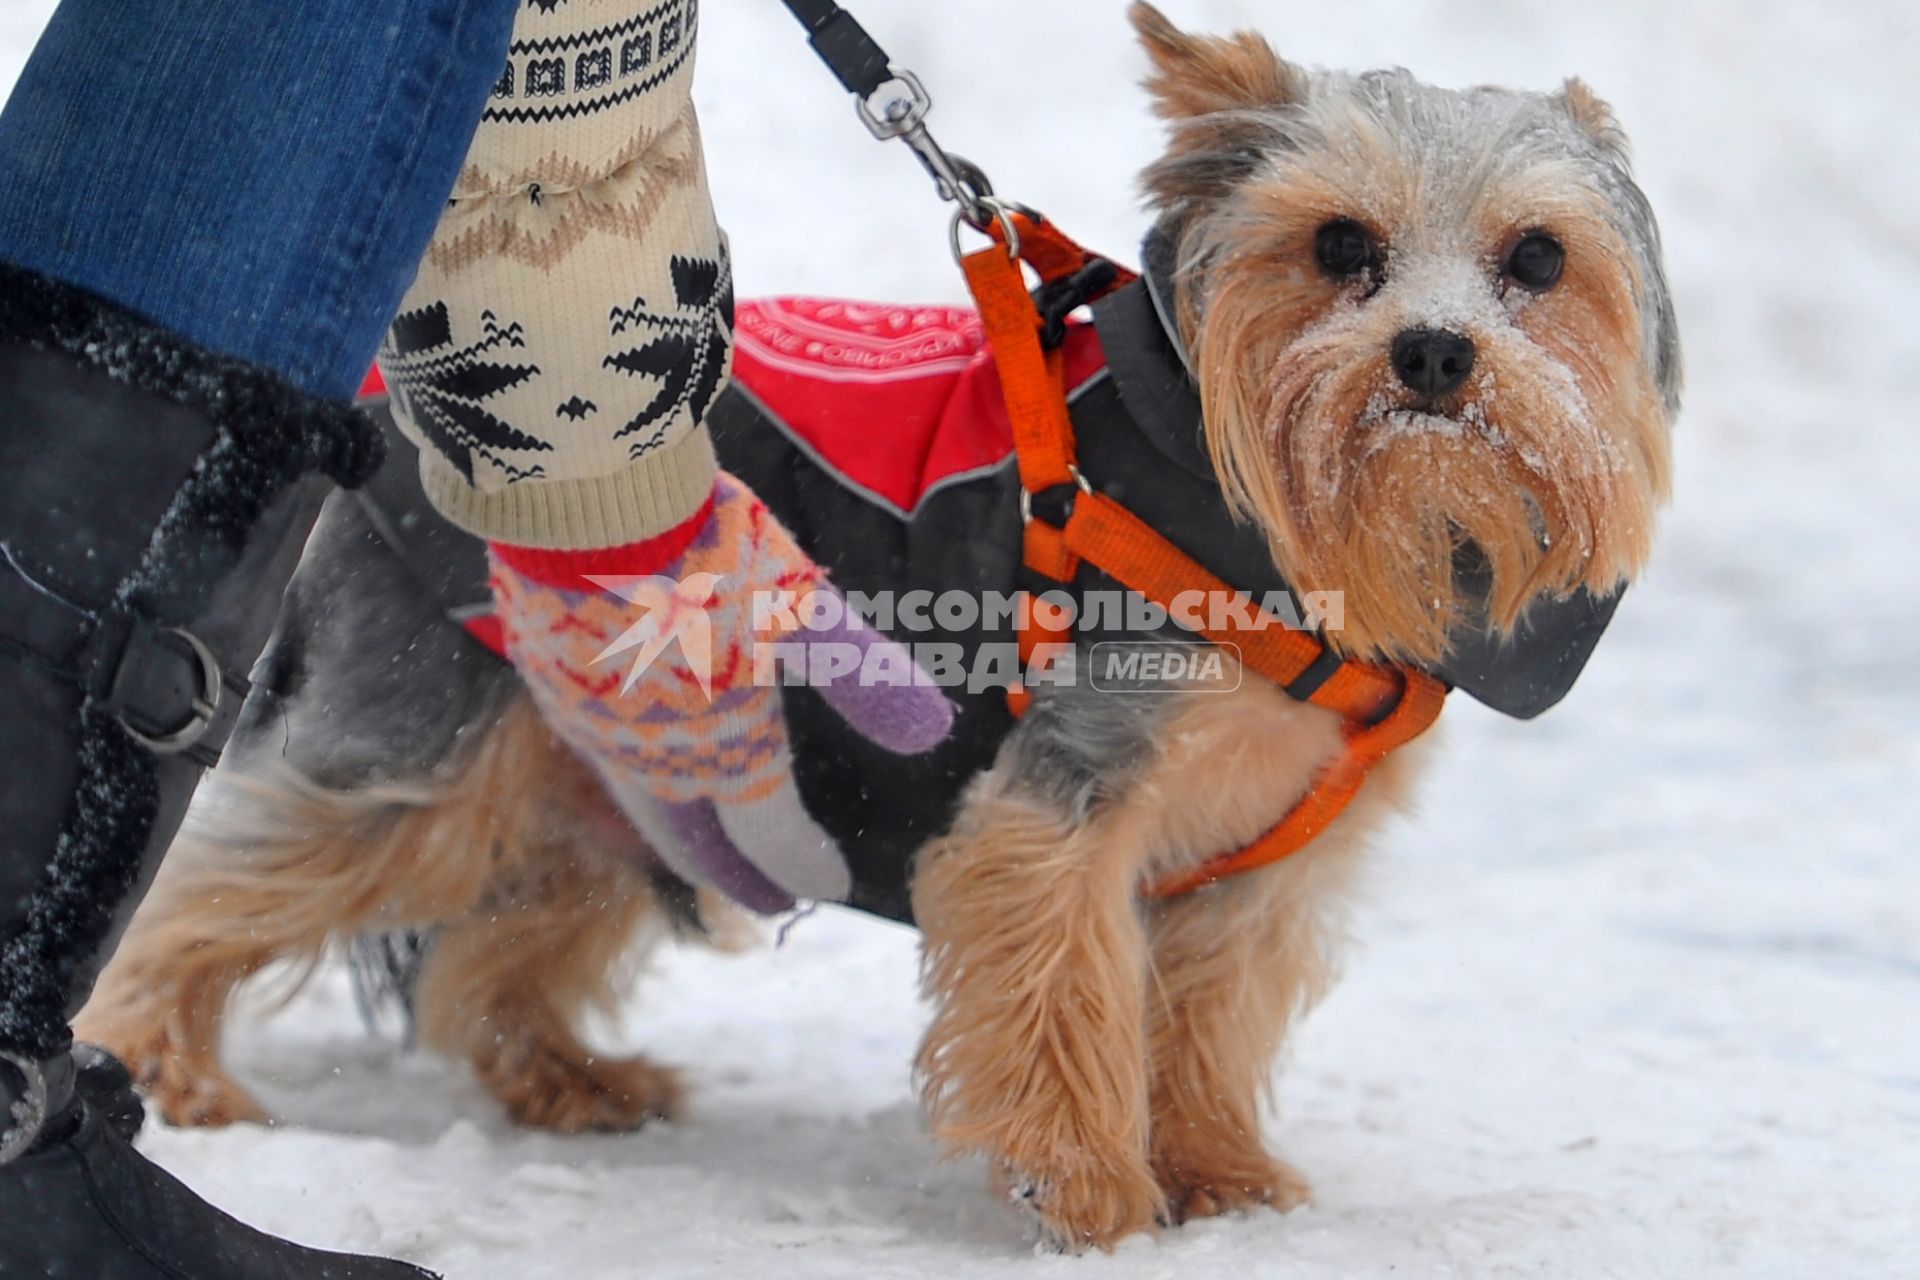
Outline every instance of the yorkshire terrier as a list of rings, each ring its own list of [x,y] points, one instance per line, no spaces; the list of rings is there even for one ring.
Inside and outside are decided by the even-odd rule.
[[[1324,637],[1341,658],[1419,666],[1481,695],[1475,662],[1498,675],[1572,612],[1580,659],[1647,554],[1669,483],[1669,431],[1679,400],[1678,339],[1653,220],[1610,109],[1578,80],[1550,93],[1430,87],[1401,69],[1360,74],[1299,68],[1256,35],[1192,36],[1141,2],[1131,16],[1153,64],[1147,83],[1172,145],[1144,174],[1160,268],[1128,305],[1153,308],[1175,396],[1197,397],[1200,425],[1190,448],[1206,488],[1176,519],[1247,546],[1296,593],[1341,592],[1344,624]],[[1134,698],[1087,688],[1043,689],[1028,716],[930,768],[962,769],[939,825],[881,834],[911,850],[910,910],[925,938],[924,982],[937,1010],[918,1062],[935,1135],[953,1151],[982,1153],[1055,1244],[1103,1247],[1158,1224],[1307,1199],[1308,1182],[1262,1143],[1260,1103],[1288,1023],[1324,991],[1334,971],[1341,909],[1371,831],[1406,798],[1427,741],[1391,757],[1332,827],[1287,860],[1165,900],[1141,887],[1260,836],[1293,807],[1339,744],[1340,720],[1248,671],[1235,690]],[[625,1129],[675,1110],[676,1076],[649,1061],[596,1058],[575,1030],[582,1009],[613,1000],[636,938],[715,923],[714,903],[665,872],[583,769],[548,735],[507,668],[470,643],[383,539],[378,505],[339,494],[304,565],[242,729],[80,1028],[127,1059],[167,1119],[215,1125],[262,1114],[218,1063],[219,1026],[233,988],[275,959],[314,959],[330,944],[407,928],[433,935],[411,989],[424,1042],[468,1059],[517,1120],[558,1130]],[[777,497],[782,474],[747,470],[772,436],[717,428],[722,454],[840,581],[839,546],[864,539]],[[1015,481],[1000,467],[979,510],[1017,531]],[[1128,411],[1124,325],[1096,315]],[[873,785],[847,840],[856,845],[901,788]],[[1090,420],[1081,436],[1089,483],[1104,488],[1102,434]],[[1509,709],[1529,715],[1572,679],[1556,671]],[[798,765],[847,752],[813,751],[798,732]],[[715,418],[754,398],[736,387]],[[1075,421],[1102,401],[1090,382]]]

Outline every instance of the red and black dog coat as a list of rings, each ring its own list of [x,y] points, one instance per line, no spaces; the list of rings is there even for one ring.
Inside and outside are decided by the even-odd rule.
[[[1022,566],[1021,506],[1010,424],[978,319],[962,309],[792,299],[742,303],[736,311],[735,379],[708,415],[721,464],[761,497],[843,592],[1007,592],[1058,588]],[[1081,467],[1091,485],[1119,501],[1218,577],[1260,599],[1285,589],[1262,532],[1229,516],[1204,447],[1198,398],[1164,315],[1159,245],[1148,240],[1148,275],[1095,305],[1091,323],[1070,323],[1063,335],[1071,411]],[[1013,722],[1002,688],[949,689],[961,709],[950,741],[923,757],[896,757],[855,734],[810,688],[783,690],[802,799],[848,854],[854,876],[853,906],[906,921],[911,855],[948,825],[966,782],[988,767]],[[1614,602],[1580,596],[1529,616],[1530,630],[1507,644],[1465,635],[1438,675],[1509,715],[1535,715],[1566,693],[1611,614]],[[480,543],[465,544],[428,510],[411,467],[388,465],[365,500],[408,512],[382,525],[428,531],[431,551],[398,536],[392,549],[443,592],[450,613],[495,647]],[[945,630],[894,633],[908,644],[1013,645],[1013,631]],[[1115,592],[1119,585],[1087,566],[1071,589]]]

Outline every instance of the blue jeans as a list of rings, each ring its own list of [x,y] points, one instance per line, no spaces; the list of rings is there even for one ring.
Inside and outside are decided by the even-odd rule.
[[[503,70],[516,0],[64,0],[0,117],[0,258],[104,296],[206,347],[269,367],[312,394],[338,398],[354,393],[417,267],[459,171],[490,90]]]

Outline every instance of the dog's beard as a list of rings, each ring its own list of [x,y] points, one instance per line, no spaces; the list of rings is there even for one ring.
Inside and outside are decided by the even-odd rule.
[[[1480,366],[1456,403],[1441,413],[1410,407],[1377,353],[1387,345],[1362,312],[1330,317],[1291,345],[1262,340],[1255,308],[1237,312],[1229,295],[1208,315],[1201,367],[1220,373],[1206,390],[1208,438],[1230,499],[1269,531],[1277,565],[1297,590],[1344,592],[1344,630],[1331,639],[1348,654],[1437,663],[1456,628],[1512,630],[1531,602],[1582,588],[1609,594],[1638,568],[1648,550],[1662,480],[1647,451],[1630,446],[1655,408],[1637,371],[1610,360],[1603,389],[1547,355],[1516,329],[1478,335]],[[1471,591],[1456,573],[1456,556],[1471,545],[1487,567]],[[1230,364],[1208,358],[1222,349],[1241,353]]]

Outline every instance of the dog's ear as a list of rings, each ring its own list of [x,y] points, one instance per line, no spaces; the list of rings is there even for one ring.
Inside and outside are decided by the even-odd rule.
[[[1625,136],[1610,105],[1600,98],[1591,88],[1578,78],[1568,78],[1557,100],[1575,124],[1604,154],[1625,169],[1628,164],[1628,150]]]
[[[1222,37],[1185,34],[1151,4],[1138,0],[1128,14],[1154,66],[1144,85],[1153,97],[1156,113],[1171,123],[1173,136],[1169,152],[1145,172],[1144,183],[1150,198],[1164,210],[1178,211],[1219,198],[1254,171],[1264,150],[1284,140],[1284,126],[1276,109],[1302,102],[1307,94],[1307,77],[1300,69],[1281,59],[1263,37],[1249,31]]]
[[[1279,58],[1267,41],[1255,32],[1237,32],[1227,37],[1192,35],[1180,30],[1152,4],[1139,0],[1130,7],[1129,17],[1155,67],[1145,84],[1155,100],[1157,114],[1176,123],[1219,113],[1282,106],[1299,101],[1305,94],[1305,78],[1299,69]]]

